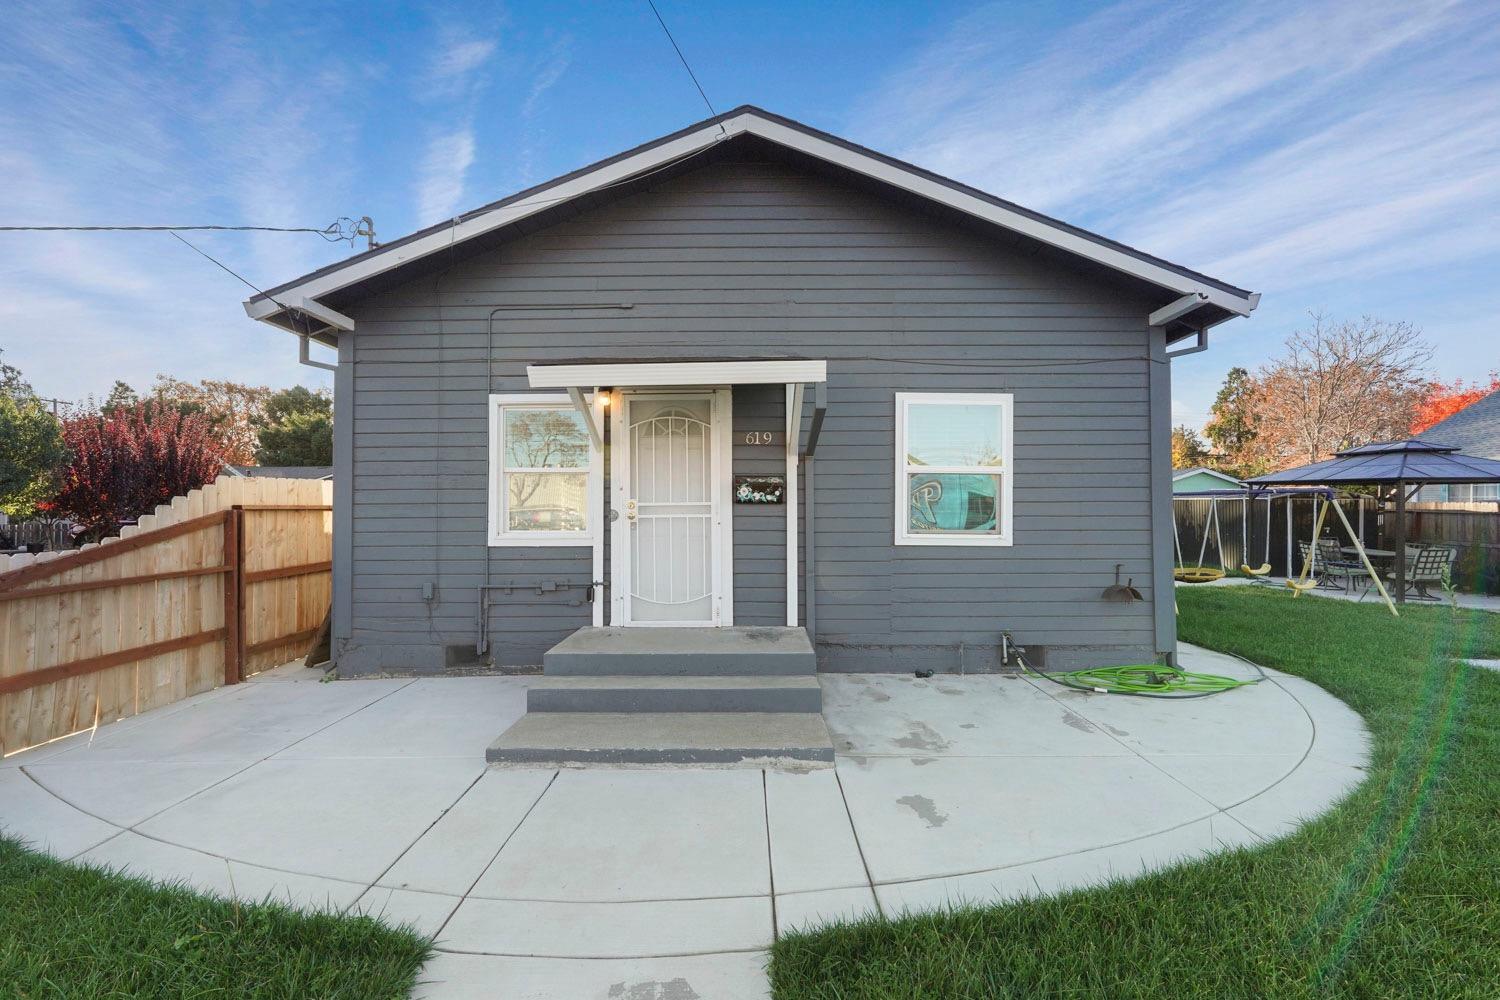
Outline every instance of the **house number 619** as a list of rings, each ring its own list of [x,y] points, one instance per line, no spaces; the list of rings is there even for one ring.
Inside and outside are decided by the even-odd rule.
[[[776,434],[772,431],[751,431],[744,434],[744,443],[747,445],[769,445],[775,443]]]

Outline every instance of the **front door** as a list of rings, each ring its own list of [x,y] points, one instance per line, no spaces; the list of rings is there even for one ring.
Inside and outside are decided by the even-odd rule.
[[[729,623],[726,602],[728,573],[727,524],[729,518],[726,435],[730,402],[728,390],[700,390],[688,392],[622,392],[612,431],[614,509],[619,515],[613,519],[613,623],[661,626],[713,626]]]

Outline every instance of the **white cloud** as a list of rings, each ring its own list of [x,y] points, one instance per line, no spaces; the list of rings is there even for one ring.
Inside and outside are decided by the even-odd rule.
[[[1412,5],[1401,0],[1325,1],[1214,9],[1132,2],[1109,8],[1042,42],[1015,34],[1010,8],[988,7],[968,16],[891,78],[857,118],[860,138],[932,168],[1234,282],[1282,290],[1427,264],[1448,256],[1500,250],[1500,232],[1486,222],[1500,212],[1500,64],[1494,57],[1500,26],[1492,12],[1451,2]]]
[[[454,131],[441,134],[432,139],[420,164],[417,186],[418,218],[423,225],[429,224],[451,218],[462,209],[466,176],[475,159],[475,138],[472,127],[464,126]]]
[[[451,43],[440,51],[432,70],[432,77],[436,80],[443,81],[466,75],[483,65],[494,53],[497,46],[493,40],[464,40]]]
[[[189,224],[324,225],[337,213],[349,166],[349,124],[334,111],[347,84],[340,58],[320,51],[316,71],[294,46],[267,47],[246,33],[234,13],[200,5],[116,5],[106,11],[84,4],[21,5],[6,21],[8,51],[17,53],[0,78],[0,133],[7,137],[0,159],[0,216],[19,224]],[[144,387],[158,371],[190,379],[213,377],[268,384],[326,384],[323,374],[296,365],[292,339],[245,318],[238,305],[249,289],[166,234],[32,234],[0,236],[0,347],[44,395],[75,399],[104,392],[116,377]],[[186,238],[263,286],[348,252],[308,235],[219,236],[189,233]]]
[[[572,36],[565,36],[554,43],[536,71],[529,88],[521,109],[522,117],[529,120],[534,117],[539,108],[541,100],[550,89],[556,85],[572,64]]]
[[[1450,374],[1493,367],[1493,339],[1473,322],[1445,317],[1444,303],[1456,296],[1493,315],[1495,293],[1444,273],[1494,274],[1500,262],[1500,59],[1500,7],[1443,0],[1415,5],[1401,0],[1276,0],[1255,4],[1195,5],[1125,0],[1061,30],[1039,34],[1009,5],[991,4],[963,17],[891,74],[854,117],[851,135],[862,142],[1186,265],[1267,293],[1257,316],[1216,330],[1214,351],[1174,362],[1174,421],[1200,426],[1225,366],[1255,364],[1274,353],[1307,306],[1332,302],[1349,312],[1382,311],[1423,324],[1440,350],[1436,366]]]

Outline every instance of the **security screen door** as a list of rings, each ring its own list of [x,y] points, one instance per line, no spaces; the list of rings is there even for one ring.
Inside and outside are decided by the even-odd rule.
[[[616,556],[625,564],[615,568],[616,579],[626,581],[623,624],[689,626],[719,625],[717,582],[720,578],[719,512],[719,435],[715,433],[716,395],[711,391],[688,394],[623,393],[622,440],[615,443],[626,473],[617,495],[621,516],[613,526],[624,535]]]

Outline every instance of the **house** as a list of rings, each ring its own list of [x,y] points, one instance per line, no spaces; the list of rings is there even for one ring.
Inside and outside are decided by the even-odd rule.
[[[1224,473],[1204,467],[1193,467],[1173,471],[1172,477],[1172,493],[1191,493],[1212,490],[1228,490],[1243,489],[1244,483]]]
[[[229,467],[236,475],[252,478],[312,479],[327,480],[332,478],[332,468],[327,466],[271,466],[233,465]]]
[[[990,670],[1000,665],[1002,631],[1051,669],[1158,659],[1173,655],[1170,411],[1170,357],[1206,347],[1209,327],[1254,309],[1258,295],[771,113],[747,105],[275,287],[246,301],[248,314],[313,342],[336,348],[333,654],[341,674],[435,671],[472,661],[566,671],[600,648],[658,654],[664,672],[689,672],[716,633],[746,644],[811,643],[797,663],[831,671]],[[1140,603],[1105,603],[1118,564],[1144,594]]]
[[[1435,443],[1457,447],[1466,455],[1483,458],[1500,460],[1500,390],[1496,390],[1422,432],[1421,438]],[[1416,497],[1419,502],[1470,503],[1500,500],[1500,484],[1443,484],[1423,486]]]

